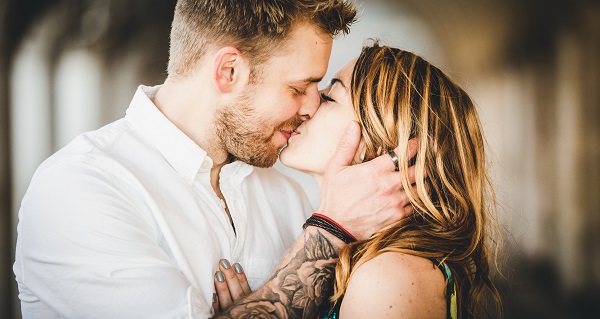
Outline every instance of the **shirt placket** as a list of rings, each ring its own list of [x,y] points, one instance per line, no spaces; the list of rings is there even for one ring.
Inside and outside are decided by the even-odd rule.
[[[203,162],[194,182],[194,190],[199,193],[200,197],[205,201],[216,215],[226,233],[230,243],[230,248],[236,243],[236,234],[231,225],[225,209],[222,205],[221,200],[214,191],[210,183],[210,168],[212,164],[209,159],[205,159]]]
[[[241,192],[241,184],[238,180],[237,172],[232,174],[232,176],[226,176],[221,181],[221,191],[226,200],[233,223],[236,231],[235,242],[232,247],[232,260],[239,260],[244,246],[246,235],[247,227],[246,218],[247,215],[245,202]]]

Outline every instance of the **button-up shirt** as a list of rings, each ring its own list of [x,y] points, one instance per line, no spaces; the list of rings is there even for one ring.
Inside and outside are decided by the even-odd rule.
[[[238,161],[225,165],[220,174],[221,191],[227,202],[235,230],[210,183],[211,160],[204,151],[164,116],[151,101],[159,87],[139,87],[124,118],[93,132],[84,133],[44,162],[36,171],[20,207],[16,259],[14,266],[24,318],[207,318],[212,315],[213,279],[219,259],[226,258],[242,265],[253,291],[267,279],[286,250],[301,233],[302,225],[312,209],[308,200],[297,184],[276,170],[257,168]]]

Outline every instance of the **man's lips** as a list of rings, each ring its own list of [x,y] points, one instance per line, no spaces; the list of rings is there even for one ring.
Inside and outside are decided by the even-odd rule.
[[[287,140],[292,136],[299,134],[301,134],[295,130],[280,130],[280,131],[284,136],[286,139]]]

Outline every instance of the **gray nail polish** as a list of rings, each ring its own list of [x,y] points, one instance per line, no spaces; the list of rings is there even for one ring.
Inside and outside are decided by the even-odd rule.
[[[213,293],[213,301],[211,302],[216,303],[217,301],[217,297],[216,293]]]
[[[222,259],[220,262],[221,266],[225,268],[225,269],[229,269],[231,266],[227,259]]]
[[[225,279],[222,272],[218,271],[219,272],[216,272],[215,276],[217,280],[217,281],[222,282],[226,281],[225,280]]]
[[[238,263],[237,263],[235,264],[234,265],[234,269],[236,273],[240,274],[244,271],[243,270],[242,266]]]

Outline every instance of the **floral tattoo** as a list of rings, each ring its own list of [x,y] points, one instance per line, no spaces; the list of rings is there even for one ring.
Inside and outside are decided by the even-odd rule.
[[[296,252],[289,262],[277,270],[274,276],[270,278],[266,285],[244,299],[236,303],[224,313],[220,314],[217,318],[233,318],[237,319],[258,318],[281,318],[285,319],[308,318],[317,318],[323,309],[327,309],[328,297],[332,295],[335,266],[338,258],[338,252],[331,242],[318,231],[314,233],[305,233],[304,242],[304,248]]]

